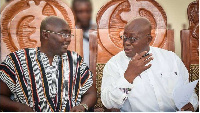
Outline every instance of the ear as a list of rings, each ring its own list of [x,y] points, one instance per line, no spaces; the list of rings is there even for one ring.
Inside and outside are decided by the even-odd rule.
[[[153,37],[150,35],[146,38],[148,38],[148,44],[150,44],[152,40]]]

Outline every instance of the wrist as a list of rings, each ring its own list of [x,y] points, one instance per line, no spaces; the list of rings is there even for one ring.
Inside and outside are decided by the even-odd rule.
[[[132,84],[134,79],[137,77],[132,73],[129,73],[125,72],[124,74],[124,78],[130,83]]]
[[[88,112],[88,105],[86,104],[80,104],[80,106],[83,106],[86,112],[87,110]]]
[[[21,105],[22,107],[22,103],[16,102],[15,103],[13,107],[15,112],[19,112],[20,110]]]

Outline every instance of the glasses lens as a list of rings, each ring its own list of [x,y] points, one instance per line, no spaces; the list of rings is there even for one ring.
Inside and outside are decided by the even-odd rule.
[[[63,34],[63,36],[62,34],[63,38],[73,38],[75,36],[71,34]]]
[[[133,37],[129,37],[129,38],[123,35],[122,37],[121,35],[121,37],[125,43],[128,39],[131,43],[133,43],[137,40],[139,40],[137,38]]]

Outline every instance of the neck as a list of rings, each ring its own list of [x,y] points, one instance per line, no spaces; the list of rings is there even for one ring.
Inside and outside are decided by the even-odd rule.
[[[150,46],[148,46],[146,51],[149,52],[150,50]]]

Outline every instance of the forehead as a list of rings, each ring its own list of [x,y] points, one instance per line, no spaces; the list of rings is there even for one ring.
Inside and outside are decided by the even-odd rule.
[[[75,7],[74,7],[76,10],[84,8],[91,9],[91,3],[88,1],[78,1],[76,2],[75,3]]]
[[[68,24],[64,21],[58,21],[54,23],[53,22],[50,26],[49,24],[49,29],[56,32],[65,31],[66,31],[70,32],[71,30]]]
[[[141,34],[137,31],[124,31],[124,35],[131,36],[137,36]]]

